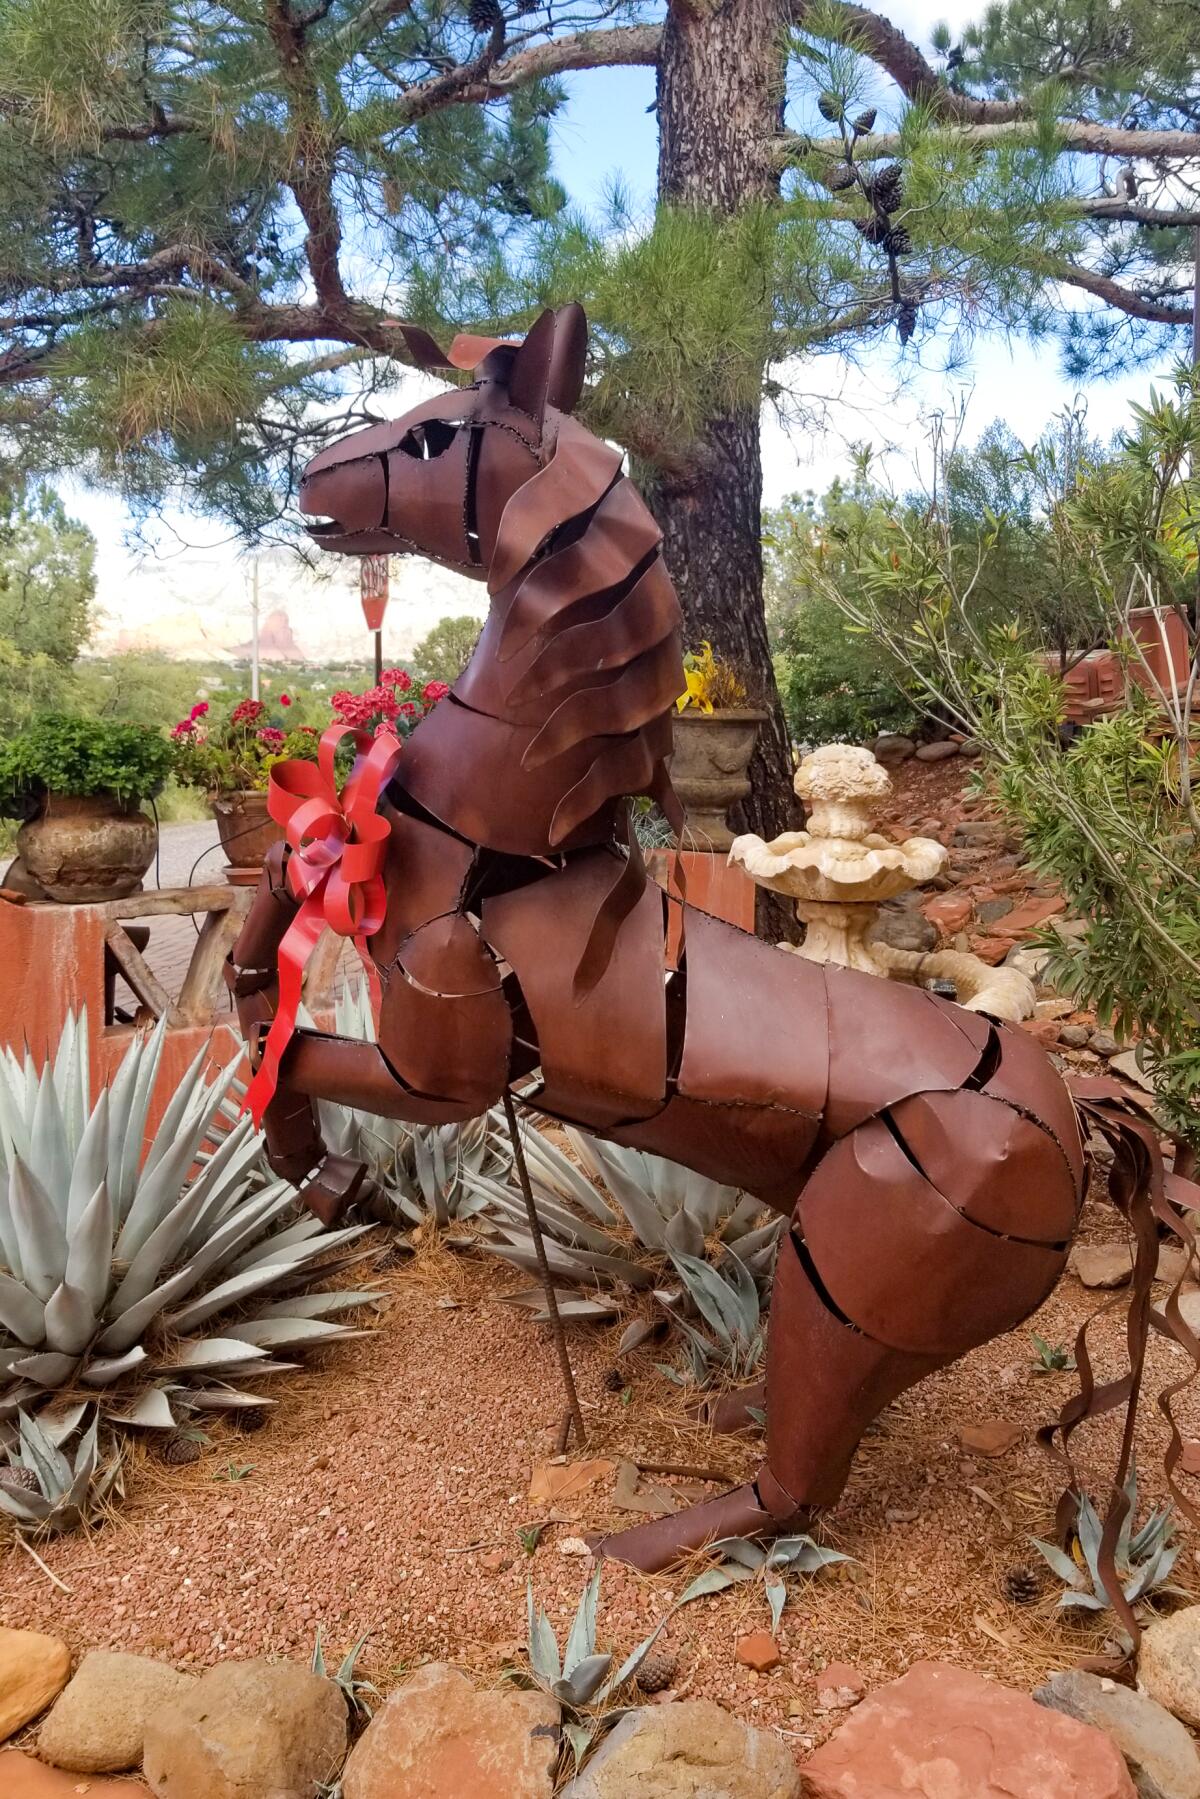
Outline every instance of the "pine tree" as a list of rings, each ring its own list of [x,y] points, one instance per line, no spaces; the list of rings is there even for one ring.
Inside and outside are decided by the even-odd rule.
[[[692,635],[745,662],[774,693],[762,602],[760,411],[764,391],[786,401],[778,370],[790,359],[889,334],[898,345],[982,320],[1061,338],[1070,369],[1094,371],[1188,343],[1200,85],[1193,8],[1159,0],[1007,0],[957,43],[937,32],[929,55],[871,7],[828,0],[577,0],[566,21],[528,0],[256,0],[252,7],[192,7],[177,0],[0,0],[0,429],[18,470],[80,469],[145,507],[183,495],[258,534],[275,527],[305,455],[361,417],[405,359],[398,321],[519,328],[545,299],[583,298],[598,333],[590,416],[629,448],[658,514]],[[655,68],[659,149],[657,213],[614,234],[580,225],[551,174],[549,134],[566,74],[622,64]],[[783,823],[791,781],[779,712],[761,742],[746,822],[772,833]]]

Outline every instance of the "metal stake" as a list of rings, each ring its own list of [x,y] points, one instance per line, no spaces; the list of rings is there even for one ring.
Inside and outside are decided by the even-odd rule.
[[[536,1210],[519,1130],[511,1095],[506,1088],[502,1098],[520,1187],[525,1205],[539,1271],[545,1291],[546,1303],[578,1446],[586,1444],[586,1432],[572,1371],[552,1277],[546,1255],[540,1222]]]

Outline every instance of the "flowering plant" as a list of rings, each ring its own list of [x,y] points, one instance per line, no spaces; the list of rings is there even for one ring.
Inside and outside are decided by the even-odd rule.
[[[200,701],[171,730],[176,776],[182,784],[198,788],[209,794],[266,789],[273,764],[284,759],[316,760],[318,734],[312,727],[288,728],[285,710],[293,703],[287,694],[279,695],[280,712],[276,715],[262,700],[242,699],[224,716],[212,717],[208,702]]]
[[[340,690],[332,694],[331,703],[335,721],[376,735],[389,730],[399,737],[406,737],[427,713],[450,692],[447,682],[431,681],[418,687],[406,669],[393,668],[384,670],[377,685],[360,693]]]
[[[716,657],[709,642],[703,640],[699,651],[688,652],[684,658],[686,688],[675,702],[680,713],[691,708],[710,714],[716,709],[738,708],[747,704],[747,689],[739,671],[733,664]]]

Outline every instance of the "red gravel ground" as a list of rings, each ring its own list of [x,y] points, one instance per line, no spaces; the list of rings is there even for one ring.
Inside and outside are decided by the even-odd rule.
[[[562,1549],[593,1526],[637,1521],[611,1510],[611,1475],[554,1511],[527,1498],[532,1467],[552,1455],[562,1403],[550,1337],[498,1298],[523,1283],[488,1263],[434,1248],[378,1278],[388,1297],[374,1329],[273,1390],[283,1400],[265,1430],[242,1438],[221,1425],[199,1464],[174,1470],[138,1451],[123,1513],[101,1531],[44,1546],[44,1562],[72,1590],[61,1592],[17,1546],[0,1551],[0,1623],[62,1632],[75,1651],[91,1646],[137,1649],[195,1667],[255,1654],[307,1656],[318,1624],[334,1650],[369,1632],[361,1666],[384,1689],[423,1658],[449,1658],[489,1680],[520,1653],[527,1577],[563,1636],[591,1563]],[[1068,1275],[1036,1320],[924,1383],[888,1410],[863,1443],[847,1493],[826,1521],[826,1537],[857,1559],[850,1567],[794,1584],[781,1627],[782,1666],[761,1677],[734,1662],[737,1636],[770,1623],[762,1588],[752,1583],[692,1604],[671,1622],[666,1640],[679,1656],[678,1692],[714,1698],[786,1733],[801,1754],[837,1723],[816,1709],[815,1673],[832,1659],[854,1663],[871,1687],[923,1657],[952,1659],[1022,1687],[1098,1648],[1104,1632],[1063,1622],[1053,1609],[1059,1586],[1047,1575],[1037,1604],[1017,1607],[1002,1596],[1002,1577],[1016,1565],[1041,1567],[1027,1537],[1047,1532],[1061,1478],[1032,1437],[1074,1389],[1074,1376],[1033,1372],[1030,1327],[1052,1343],[1067,1342],[1099,1301]],[[685,1396],[654,1369],[650,1351],[631,1359],[629,1399],[606,1388],[620,1326],[573,1333],[573,1357],[591,1434],[588,1453],[687,1463],[742,1477],[756,1462],[755,1443],[713,1438],[684,1420]],[[607,1563],[600,1602],[599,1645],[625,1651],[657,1622],[688,1578],[677,1574],[647,1579]],[[963,1453],[958,1430],[1000,1418],[1021,1426],[1022,1440],[995,1460]],[[1165,1428],[1148,1396],[1139,1430],[1144,1497],[1160,1495]],[[1112,1418],[1088,1429],[1082,1458],[1100,1498],[1115,1455],[1117,1424]],[[1095,1331],[1100,1374],[1120,1370],[1124,1315],[1117,1307]],[[1182,1372],[1181,1351],[1155,1341],[1150,1355],[1147,1396]],[[1115,1214],[1096,1198],[1086,1210],[1084,1236],[1107,1241],[1120,1235]],[[1191,1526],[1185,1525],[1180,1585],[1199,1585]],[[1200,1435],[1200,1402],[1187,1395],[1179,1408],[1186,1435]],[[533,1554],[525,1554],[518,1530],[550,1519]]]

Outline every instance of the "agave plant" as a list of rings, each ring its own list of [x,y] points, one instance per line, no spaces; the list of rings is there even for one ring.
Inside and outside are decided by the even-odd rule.
[[[376,1193],[375,1211],[410,1226],[431,1221],[440,1227],[474,1217],[488,1202],[471,1189],[471,1178],[478,1174],[499,1174],[508,1164],[494,1115],[488,1113],[461,1125],[431,1126],[411,1125],[325,1100],[318,1103],[324,1137],[332,1152],[368,1165]],[[372,1041],[376,1032],[367,988],[360,982],[341,989],[335,1003],[336,1031],[341,1036]]]
[[[534,1601],[532,1583],[527,1583],[528,1649],[532,1681],[557,1700],[564,1710],[563,1733],[570,1744],[577,1765],[602,1724],[601,1716],[582,1717],[583,1708],[592,1707],[601,1713],[625,1682],[634,1675],[671,1616],[665,1616],[650,1635],[641,1641],[614,1673],[612,1652],[596,1652],[596,1628],[602,1570],[596,1568],[581,1598],[564,1648],[560,1651],[555,1631],[544,1609]]]
[[[0,1512],[12,1519],[19,1530],[47,1534],[63,1534],[86,1523],[119,1481],[123,1462],[119,1446],[104,1454],[100,1443],[98,1411],[94,1411],[89,1426],[80,1432],[73,1456],[68,1457],[63,1448],[79,1428],[88,1406],[80,1404],[55,1417],[36,1418],[19,1411],[17,1443],[8,1449],[8,1467],[0,1467]]]
[[[591,1295],[559,1304],[564,1316],[598,1319],[615,1316],[614,1303],[594,1290],[624,1288],[649,1294],[686,1338],[691,1369],[698,1380],[751,1371],[762,1353],[763,1305],[784,1220],[768,1214],[759,1201],[661,1157],[600,1141],[572,1128],[566,1134],[580,1167],[534,1126],[523,1124],[522,1139],[552,1277],[566,1287],[591,1288]],[[470,1187],[486,1201],[494,1235],[483,1247],[527,1271],[536,1272],[537,1262],[521,1195],[510,1183],[485,1174],[470,1177]],[[645,1339],[653,1326],[641,1318],[628,1328],[620,1348],[626,1349]],[[540,1310],[540,1287],[512,1297]],[[697,1315],[710,1326],[711,1337],[687,1322]]]
[[[246,1116],[224,1130],[234,1071],[209,1072],[202,1047],[172,1096],[143,1160],[146,1121],[162,1054],[165,1026],[135,1036],[112,1081],[89,1105],[87,1020],[69,1021],[55,1057],[41,1070],[5,1051],[0,1066],[0,1419],[36,1405],[52,1392],[81,1387],[97,1395],[105,1417],[129,1424],[172,1429],[177,1407],[230,1409],[273,1403],[236,1385],[246,1375],[257,1381],[295,1365],[276,1356],[356,1333],[335,1315],[374,1299],[370,1292],[295,1292],[313,1279],[312,1263],[368,1227],[325,1232],[315,1218],[296,1219],[292,1187],[262,1177],[262,1141]],[[236,1307],[238,1320],[212,1331],[212,1320]]]
[[[709,1544],[707,1553],[719,1557],[718,1563],[697,1575],[680,1596],[676,1609],[699,1598],[720,1592],[734,1584],[749,1581],[761,1575],[771,1616],[772,1630],[777,1632],[788,1594],[786,1579],[787,1573],[814,1574],[826,1567],[853,1560],[845,1554],[818,1544],[809,1536],[802,1534],[778,1539],[766,1546],[741,1538],[722,1539]]]
[[[1137,1509],[1137,1470],[1132,1468],[1123,1489],[1128,1505],[1115,1550],[1116,1571],[1125,1600],[1131,1605],[1161,1594],[1180,1594],[1182,1590],[1169,1584],[1169,1577],[1182,1547],[1174,1542],[1175,1520],[1171,1506],[1154,1509],[1139,1530],[1132,1529]],[[1083,1492],[1078,1500],[1074,1538],[1080,1559],[1041,1539],[1030,1539],[1055,1574],[1064,1581],[1067,1589],[1059,1598],[1058,1609],[1102,1612],[1111,1608],[1111,1598],[1101,1576],[1099,1561],[1103,1524],[1089,1497]]]
[[[331,1668],[326,1659],[321,1627],[318,1624],[311,1663],[311,1671],[322,1678],[328,1678],[342,1691],[352,1723],[360,1727],[370,1723],[373,1713],[367,1697],[380,1698],[381,1694],[375,1685],[358,1674],[356,1664],[369,1635],[365,1632],[354,1642],[335,1668]]]

